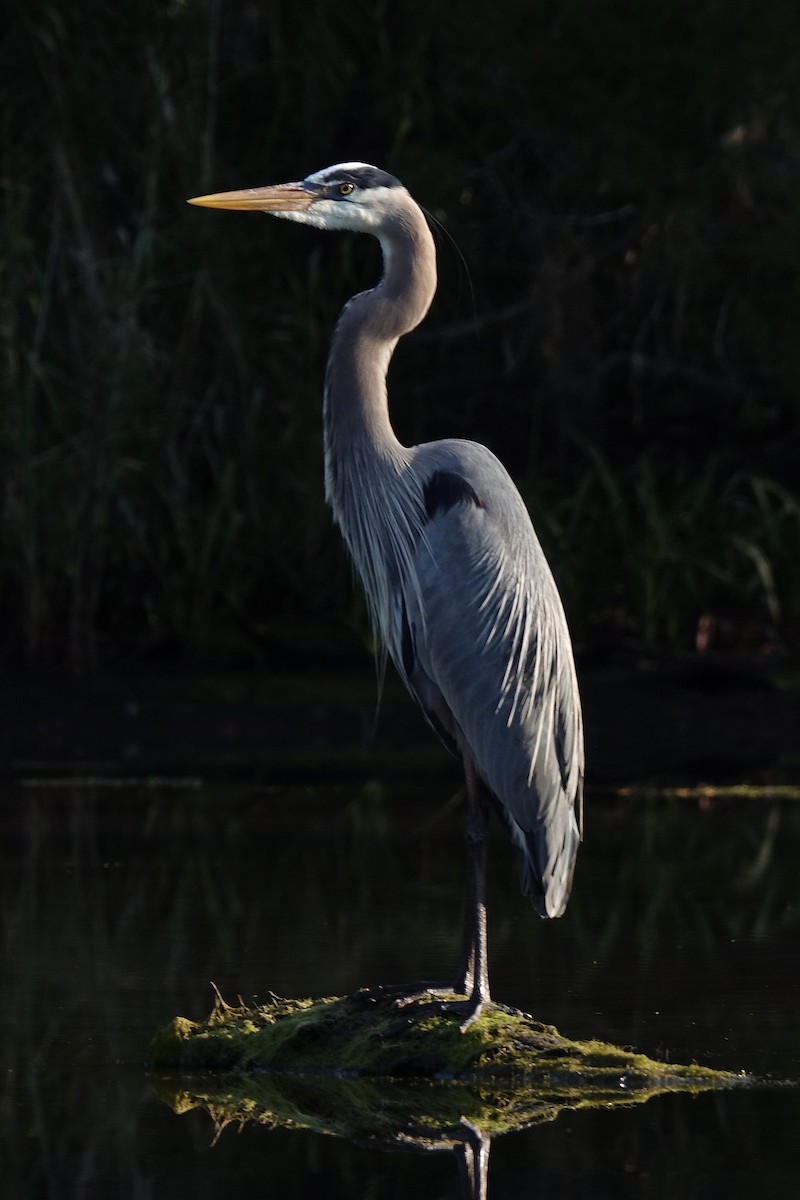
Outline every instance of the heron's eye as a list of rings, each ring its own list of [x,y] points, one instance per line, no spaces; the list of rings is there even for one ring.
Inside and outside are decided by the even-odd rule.
[[[341,182],[338,187],[339,194],[342,196],[349,196],[354,190],[354,184],[350,182]]]

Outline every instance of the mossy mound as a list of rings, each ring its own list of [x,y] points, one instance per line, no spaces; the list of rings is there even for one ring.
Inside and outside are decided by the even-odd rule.
[[[299,1072],[426,1080],[501,1081],[535,1087],[538,1097],[563,1097],[577,1092],[618,1095],[638,1091],[721,1088],[743,1083],[743,1077],[698,1066],[668,1064],[598,1041],[578,1042],[516,1010],[493,1004],[463,1035],[459,1028],[460,1015],[429,994],[399,1009],[391,995],[379,989],[365,989],[343,998],[288,1000],[274,998],[269,1004],[229,1006],[219,996],[209,1017],[199,1024],[178,1016],[154,1037],[149,1056],[154,1067],[172,1072]]]

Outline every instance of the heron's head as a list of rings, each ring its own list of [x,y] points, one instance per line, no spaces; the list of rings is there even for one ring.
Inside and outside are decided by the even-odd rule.
[[[396,178],[373,166],[361,163],[343,163],[323,169],[298,182],[214,194],[191,199],[188,203],[207,207],[262,211],[287,219],[325,229],[362,231],[378,234],[408,198],[408,193]]]

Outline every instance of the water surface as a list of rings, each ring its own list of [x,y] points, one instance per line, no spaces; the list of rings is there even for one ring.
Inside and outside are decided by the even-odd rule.
[[[18,1197],[231,1195],[437,1197],[461,1194],[452,1155],[388,1154],[317,1134],[258,1128],[224,1132],[217,1141],[206,1113],[177,1115],[157,1098],[145,1068],[149,1037],[176,1013],[200,1019],[212,1005],[212,979],[226,998],[337,994],[371,982],[450,976],[458,952],[462,878],[460,812],[445,793],[375,782],[335,787],[9,785],[3,794],[0,839],[4,961],[0,991],[4,1193]],[[777,1079],[800,1079],[800,996],[798,986],[800,810],[792,801],[597,796],[588,797],[587,831],[568,914],[558,922],[540,922],[518,894],[514,856],[499,829],[491,847],[489,887],[490,953],[494,994],[575,1036],[604,1038],[678,1061],[693,1061]],[[565,1113],[549,1124],[494,1140],[489,1171],[489,1197],[761,1197],[797,1195],[800,1182],[800,1093],[792,1088],[766,1088],[740,1092],[659,1098],[635,1109]]]

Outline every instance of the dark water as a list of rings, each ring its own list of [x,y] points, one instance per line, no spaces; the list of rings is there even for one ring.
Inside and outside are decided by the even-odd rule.
[[[265,790],[162,786],[10,785],[1,798],[2,907],[0,1192],[13,1197],[398,1196],[459,1197],[459,1178],[452,1154],[390,1154],[319,1134],[252,1127],[215,1136],[211,1119],[200,1110],[177,1115],[158,1098],[144,1066],[151,1033],[177,1013],[200,1019],[212,1005],[211,979],[227,998],[341,993],[370,982],[448,976],[456,960],[461,903],[460,813],[442,796],[374,783],[349,787]],[[489,895],[490,951],[494,994],[577,1037],[601,1037],[677,1061],[693,1061],[778,1079],[800,1080],[800,805],[786,800],[588,797],[587,835],[567,916],[559,922],[541,923],[518,895],[514,859],[501,833],[491,847]],[[766,1087],[700,1096],[667,1096],[632,1109],[565,1112],[552,1122],[493,1140],[488,1179],[489,1197],[786,1197],[800,1194],[800,1090]]]

